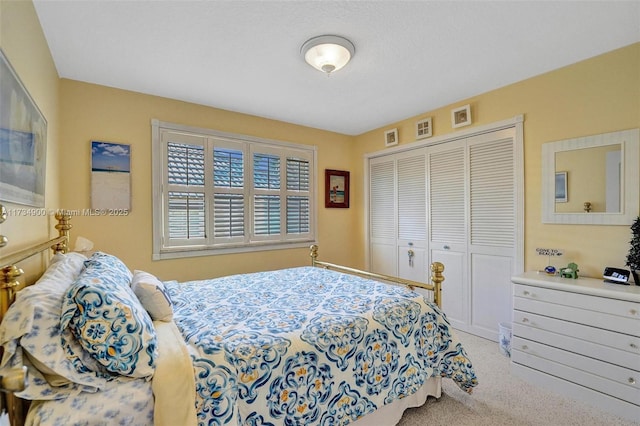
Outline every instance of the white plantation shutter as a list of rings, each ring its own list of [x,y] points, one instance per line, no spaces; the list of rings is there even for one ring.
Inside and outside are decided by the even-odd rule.
[[[509,248],[513,248],[516,240],[515,235],[516,231],[514,161],[514,151],[512,138],[488,143],[470,145],[470,174],[471,244]]]
[[[202,250],[218,249],[222,252],[244,251],[254,249],[268,249],[280,244],[298,244],[315,242],[314,200],[315,148],[298,145],[247,139],[213,131],[187,131],[182,127],[175,128],[154,126],[154,184],[158,190],[161,214],[154,215],[154,256],[179,251],[181,257]],[[156,164],[162,164],[162,171],[156,172]],[[161,236],[159,245],[156,235]]]
[[[408,240],[426,240],[426,176],[425,155],[418,155],[412,158],[399,159],[397,163],[398,183],[398,238]]]
[[[280,235],[281,229],[281,197],[280,193],[281,183],[280,165],[282,161],[278,155],[258,153],[254,153],[253,158],[253,174],[254,190],[256,194],[254,197],[254,234],[258,236],[263,236]]]
[[[376,163],[371,162],[370,171],[370,218],[371,222],[370,227],[371,237],[376,238],[395,238],[395,213],[394,209],[395,203],[395,176],[394,178],[395,168],[393,160]]]
[[[206,218],[206,210],[204,189],[205,185],[205,151],[202,139],[196,139],[194,144],[174,142],[168,141],[167,146],[167,181],[168,185],[167,204],[167,232],[169,240],[203,240],[206,236],[205,222]]]
[[[205,238],[205,202],[203,193],[193,193],[169,191],[168,196],[168,205],[169,239],[201,239]]]
[[[214,239],[226,238],[231,239],[245,236],[244,227],[245,222],[244,195],[244,154],[242,150],[217,147],[213,150],[214,209],[213,207],[214,222]]]
[[[286,212],[287,234],[306,234],[310,232],[310,196],[309,192],[310,172],[310,164],[308,160],[304,159],[287,157],[286,162],[286,187],[287,193]]]
[[[439,152],[434,152],[429,155],[430,216],[431,241],[450,243],[457,242],[464,243],[466,239],[465,234],[465,177],[464,146],[454,148]]]

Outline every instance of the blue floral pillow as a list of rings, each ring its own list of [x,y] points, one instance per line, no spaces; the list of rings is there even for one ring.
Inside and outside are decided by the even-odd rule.
[[[4,374],[5,370],[26,365],[28,369],[26,389],[15,395],[25,399],[62,399],[79,392],[95,392],[103,387],[111,374],[85,352],[69,331],[60,329],[61,307],[67,290],[76,280],[83,269],[86,257],[75,252],[65,255],[56,254],[47,270],[35,284],[24,288],[17,293],[16,299],[7,312],[0,326],[0,342],[4,350],[0,367],[0,375]],[[66,338],[69,343],[64,347],[60,342]]]
[[[136,297],[130,287],[132,275],[128,268],[116,257],[97,251],[85,264],[85,268],[76,281],[68,290],[62,306],[61,329],[69,328],[86,351],[110,372],[125,376],[150,379],[154,372],[157,355],[157,339],[151,319]]]

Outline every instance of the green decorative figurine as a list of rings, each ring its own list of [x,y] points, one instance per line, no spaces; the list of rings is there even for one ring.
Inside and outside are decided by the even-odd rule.
[[[569,265],[565,268],[561,268],[560,272],[560,276],[564,278],[568,278],[577,279],[578,277],[578,273],[579,269],[577,264],[572,262],[572,263],[567,264]]]

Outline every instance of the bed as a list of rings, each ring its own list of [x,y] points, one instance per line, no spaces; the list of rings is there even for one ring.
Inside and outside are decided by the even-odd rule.
[[[451,379],[463,390],[470,393],[478,382],[470,360],[438,304],[443,265],[432,265],[432,285],[397,279],[395,284],[372,279],[394,279],[318,261],[316,245],[311,248],[312,265],[190,282],[162,281],[143,271],[132,270],[113,254],[97,252],[89,256],[68,252],[69,216],[57,215],[60,237],[0,260],[4,276],[3,315],[0,331],[2,387],[14,393],[5,393],[3,403],[12,418],[12,424],[49,425],[85,424],[226,425],[395,425],[406,408],[424,404],[428,396],[440,397],[441,378]],[[55,254],[40,280],[16,293],[17,260],[52,246]],[[432,290],[435,300],[430,302],[416,287]],[[22,400],[31,401],[28,410],[23,408]]]

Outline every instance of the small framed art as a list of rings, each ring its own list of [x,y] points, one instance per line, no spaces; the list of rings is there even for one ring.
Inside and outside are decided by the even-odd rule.
[[[385,146],[387,147],[394,146],[398,144],[398,133],[397,128],[396,128],[389,130],[385,131]]]
[[[91,141],[91,208],[98,210],[120,210],[128,212],[131,210],[131,145],[124,144],[96,141]]]
[[[461,107],[451,110],[452,127],[456,128],[469,125],[471,124],[471,116],[470,105],[468,104]]]
[[[325,208],[349,208],[349,183],[350,171],[331,170],[327,169],[325,171]]]
[[[429,117],[416,122],[416,139],[426,138],[432,136],[432,119],[433,118]]]

